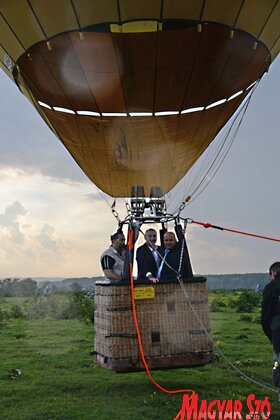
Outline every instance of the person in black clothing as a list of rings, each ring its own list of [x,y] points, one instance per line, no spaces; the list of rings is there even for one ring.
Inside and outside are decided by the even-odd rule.
[[[274,352],[276,353],[280,353],[280,303],[279,299],[280,291],[280,262],[276,262],[270,267],[269,272],[271,277],[271,281],[265,286],[263,293],[262,307],[261,320],[261,324],[264,332],[269,339],[272,343]]]
[[[261,320],[261,324],[264,332],[271,342],[273,347],[274,354],[273,359],[274,362],[273,367],[273,372],[272,381],[275,386],[280,387],[280,315],[280,262],[276,262],[270,266],[269,272],[271,280],[265,287],[263,293],[262,307]]]
[[[158,277],[159,279],[166,280],[177,279],[175,278],[179,275],[183,278],[187,276],[186,271],[186,267],[185,252],[182,253],[182,244],[176,240],[175,234],[172,232],[166,232],[164,236],[164,244],[165,250],[162,256],[164,261],[159,268]],[[182,255],[182,261],[180,260]]]
[[[161,260],[159,255],[159,251],[163,248],[156,245],[157,237],[157,233],[154,229],[150,228],[145,233],[146,243],[141,246],[137,249],[136,255],[136,259],[138,266],[138,273],[137,280],[141,280],[148,279],[154,283],[158,283],[157,273],[159,265]]]

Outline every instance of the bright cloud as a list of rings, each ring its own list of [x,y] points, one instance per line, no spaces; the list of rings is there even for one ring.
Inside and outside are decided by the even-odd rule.
[[[107,248],[110,234],[116,230],[116,222],[112,216],[108,197],[104,198],[90,183],[66,182],[37,173],[29,174],[22,170],[6,169],[0,169],[1,200],[0,215],[0,277],[13,276],[23,277],[28,276],[60,276],[64,277],[101,275],[101,271],[99,259],[102,249]]]
[[[0,231],[2,231],[2,241],[7,242],[15,243],[19,244],[24,242],[25,236],[22,228],[19,222],[19,217],[27,214],[27,211],[20,202],[17,201],[6,207],[4,214],[0,214]]]
[[[58,237],[54,227],[46,223],[41,228],[31,223],[28,219],[28,211],[18,200],[6,207],[0,217],[0,258],[3,271],[5,268],[6,263],[9,267],[14,264],[13,272],[17,272],[17,266],[25,262],[26,265],[33,264],[34,260],[44,260],[48,262],[54,261],[58,262],[63,259],[67,258],[72,251],[70,246],[67,245],[64,240]]]

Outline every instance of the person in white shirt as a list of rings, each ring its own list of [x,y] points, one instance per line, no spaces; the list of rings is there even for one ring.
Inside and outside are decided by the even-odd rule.
[[[136,259],[138,267],[138,273],[137,280],[143,280],[147,279],[154,283],[158,283],[157,275],[158,269],[160,265],[161,261],[159,254],[162,250],[162,247],[156,245],[157,239],[157,233],[155,229],[149,228],[145,233],[145,238],[146,242],[141,246],[137,250],[136,255]]]

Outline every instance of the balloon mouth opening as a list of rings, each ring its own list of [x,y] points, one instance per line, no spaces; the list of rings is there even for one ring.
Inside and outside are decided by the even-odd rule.
[[[257,42],[253,36],[239,29],[234,30],[221,23],[199,21],[183,19],[168,19],[160,21],[151,19],[114,23],[105,23],[89,26],[79,31],[70,31],[55,35],[47,41],[35,44],[21,56],[13,68],[14,77],[20,87],[22,77],[40,107],[57,112],[96,118],[133,117],[168,117],[201,112],[224,104],[231,101],[239,96],[246,95],[248,90],[256,83],[270,64],[268,48],[260,41]],[[131,48],[145,47],[149,42],[153,45],[147,48],[149,59],[141,55],[143,63],[132,54],[132,58],[127,58],[127,44]],[[192,67],[201,74],[201,80],[192,77]],[[182,37],[178,54],[172,51]],[[209,51],[209,44],[217,45],[213,55]],[[187,82],[186,88],[180,89],[180,84]],[[49,69],[44,70],[42,66],[44,61]],[[155,56],[154,50],[158,51],[159,58]],[[161,79],[167,83],[157,84]],[[211,78],[217,79],[213,85]],[[75,96],[83,99],[75,101]],[[140,89],[145,86],[152,89]],[[154,99],[151,92],[154,88]],[[192,58],[186,57],[192,53]],[[51,79],[48,84],[48,74]],[[249,69],[254,65],[256,69]]]
[[[108,112],[100,113],[92,111],[82,110],[75,110],[67,108],[55,106],[46,103],[39,100],[38,103],[41,107],[58,112],[76,115],[78,116],[97,117],[149,117],[174,116],[187,114],[204,111],[218,106],[230,101],[245,93],[251,89],[258,81],[257,79],[246,88],[241,90],[240,90],[228,98],[221,99],[214,102],[206,106],[193,107],[179,111],[172,111],[148,112],[131,112],[127,113],[123,112]]]

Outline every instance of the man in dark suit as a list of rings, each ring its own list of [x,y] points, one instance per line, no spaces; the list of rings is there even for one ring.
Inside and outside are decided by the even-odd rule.
[[[165,249],[163,254],[162,252],[163,257],[157,273],[158,280],[175,280],[179,274],[183,278],[187,277],[187,271],[186,256],[183,248],[183,253],[182,251],[182,243],[177,242],[174,232],[166,232],[164,236],[164,245]]]
[[[157,273],[161,260],[158,254],[160,251],[162,254],[162,248],[156,245],[157,237],[157,233],[154,229],[150,228],[145,233],[146,243],[141,246],[137,249],[136,255],[136,259],[138,267],[138,274],[137,279],[140,280],[148,279],[154,283],[158,282]]]

